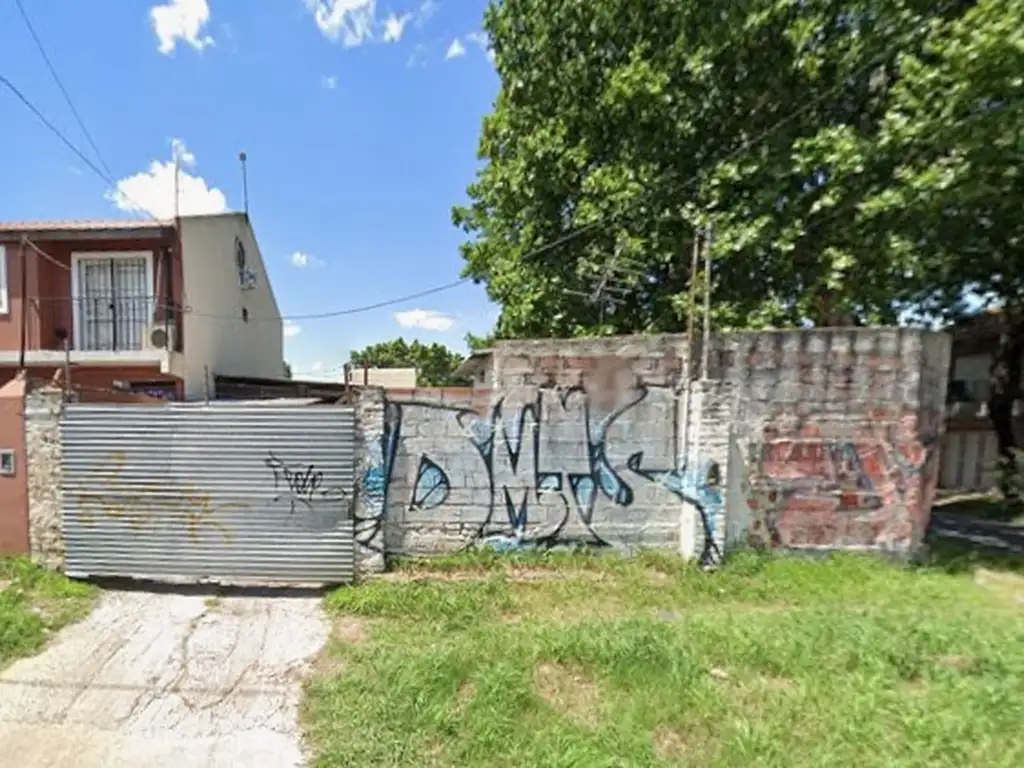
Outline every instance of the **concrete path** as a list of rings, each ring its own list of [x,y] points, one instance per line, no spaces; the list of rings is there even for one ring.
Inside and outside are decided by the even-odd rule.
[[[157,594],[137,592],[108,592],[90,618],[61,632],[41,655],[19,661],[0,674],[0,765],[22,768],[163,768],[209,768],[235,766],[274,768],[303,765],[297,714],[302,680],[312,658],[327,640],[328,626],[316,597],[205,597],[201,594]]]

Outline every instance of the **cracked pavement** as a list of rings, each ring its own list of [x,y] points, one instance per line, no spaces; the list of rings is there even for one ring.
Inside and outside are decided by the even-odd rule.
[[[273,768],[304,765],[298,711],[303,679],[330,631],[317,597],[283,597],[223,596],[116,591],[106,593],[89,618],[60,632],[40,655],[19,661],[0,673],[0,764],[31,768],[116,768],[122,766],[209,768],[240,765]]]

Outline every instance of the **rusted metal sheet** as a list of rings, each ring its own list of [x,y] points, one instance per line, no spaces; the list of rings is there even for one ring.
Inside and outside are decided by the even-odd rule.
[[[351,514],[355,475],[355,433],[353,408],[225,403],[204,405],[175,403],[164,406],[145,405],[69,404],[61,421],[63,529],[67,547],[66,570],[72,576],[105,576],[228,583],[289,584],[343,583],[354,578],[354,551]]]

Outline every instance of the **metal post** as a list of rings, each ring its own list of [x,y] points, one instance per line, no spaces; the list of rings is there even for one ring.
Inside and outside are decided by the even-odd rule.
[[[243,209],[246,216],[248,219],[249,211],[249,199],[247,177],[247,155],[245,151],[241,151],[239,155],[240,164],[241,164],[243,188]]]
[[[210,390],[209,369],[208,365],[204,365],[204,402],[208,405],[210,401]]]

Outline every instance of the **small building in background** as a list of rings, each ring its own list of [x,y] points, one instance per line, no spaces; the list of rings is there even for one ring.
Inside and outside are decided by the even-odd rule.
[[[404,368],[392,368],[360,367],[351,365],[346,367],[346,379],[348,384],[354,386],[365,386],[380,387],[386,389],[409,389],[417,387],[417,369],[412,367]]]
[[[492,371],[493,354],[491,349],[482,349],[471,353],[455,371],[456,376],[469,379],[474,387],[486,387],[491,386],[493,379]]]
[[[947,431],[944,438],[939,485],[940,489],[964,492],[990,491],[997,483],[998,444],[991,422],[987,402],[990,395],[989,373],[993,357],[998,345],[1002,322],[999,309],[991,309],[964,320],[951,330],[953,341],[947,402]],[[1014,407],[1014,427],[1018,442],[1024,441],[1024,424],[1022,404],[1019,400]]]

